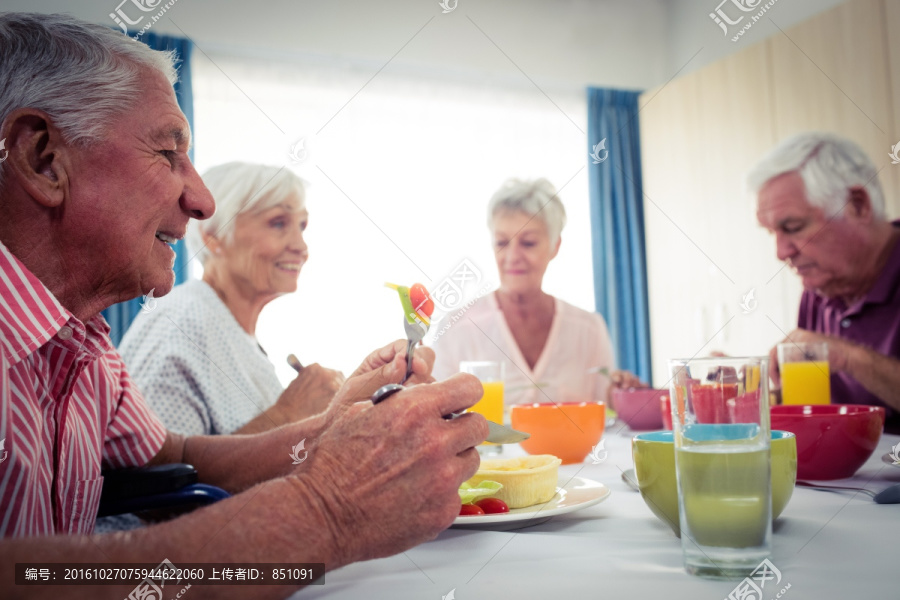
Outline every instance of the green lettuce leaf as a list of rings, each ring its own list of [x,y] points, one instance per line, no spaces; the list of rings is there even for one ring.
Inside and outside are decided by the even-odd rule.
[[[499,482],[489,481],[486,480],[479,483],[476,487],[467,482],[462,484],[458,491],[463,504],[471,504],[482,498],[493,496],[502,489],[503,485]]]

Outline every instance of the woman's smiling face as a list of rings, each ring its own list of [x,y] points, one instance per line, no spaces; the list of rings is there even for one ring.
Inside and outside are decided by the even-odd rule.
[[[233,236],[230,242],[221,245],[222,252],[216,255],[235,282],[242,288],[257,295],[281,295],[296,291],[299,272],[308,258],[308,249],[303,237],[308,221],[308,213],[299,194],[292,194],[283,199],[280,203],[260,211],[241,214],[236,218]]]

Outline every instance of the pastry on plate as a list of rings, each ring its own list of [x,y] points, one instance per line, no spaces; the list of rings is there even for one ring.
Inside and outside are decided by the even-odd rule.
[[[511,509],[527,507],[547,502],[552,499],[556,492],[558,477],[558,467],[561,463],[560,459],[552,455],[534,455],[524,457],[501,459],[482,459],[478,473],[467,482],[473,485],[486,480],[502,483],[503,487],[494,497],[503,500]]]

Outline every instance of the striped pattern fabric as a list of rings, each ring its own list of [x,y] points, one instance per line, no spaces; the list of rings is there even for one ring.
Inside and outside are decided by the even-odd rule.
[[[0,537],[90,533],[93,529],[102,487],[101,469],[144,465],[161,449],[167,433],[163,425],[149,409],[127,373],[123,361],[109,340],[107,324],[99,314],[83,324],[61,305],[51,292],[0,242],[0,441]]]

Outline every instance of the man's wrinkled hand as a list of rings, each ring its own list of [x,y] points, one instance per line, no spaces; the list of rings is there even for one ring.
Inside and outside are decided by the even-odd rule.
[[[379,388],[389,383],[401,383],[406,372],[407,340],[398,340],[371,353],[353,373],[351,379],[357,378],[355,390],[356,394],[368,398]],[[419,346],[414,350],[413,367],[413,373],[405,385],[413,385],[419,383],[429,383],[435,381],[431,374],[435,359],[434,351],[430,347]]]
[[[341,414],[321,436],[307,464],[297,472],[298,483],[314,491],[329,518],[329,528],[349,560],[361,560],[391,555],[433,538],[452,523],[459,511],[458,487],[477,471],[480,461],[475,447],[489,435],[486,420],[473,412],[452,420],[445,420],[442,415],[461,411],[475,404],[483,393],[480,383],[472,375],[458,374],[443,382],[411,387],[393,395],[378,405],[358,404]],[[415,510],[407,510],[412,502]]]

